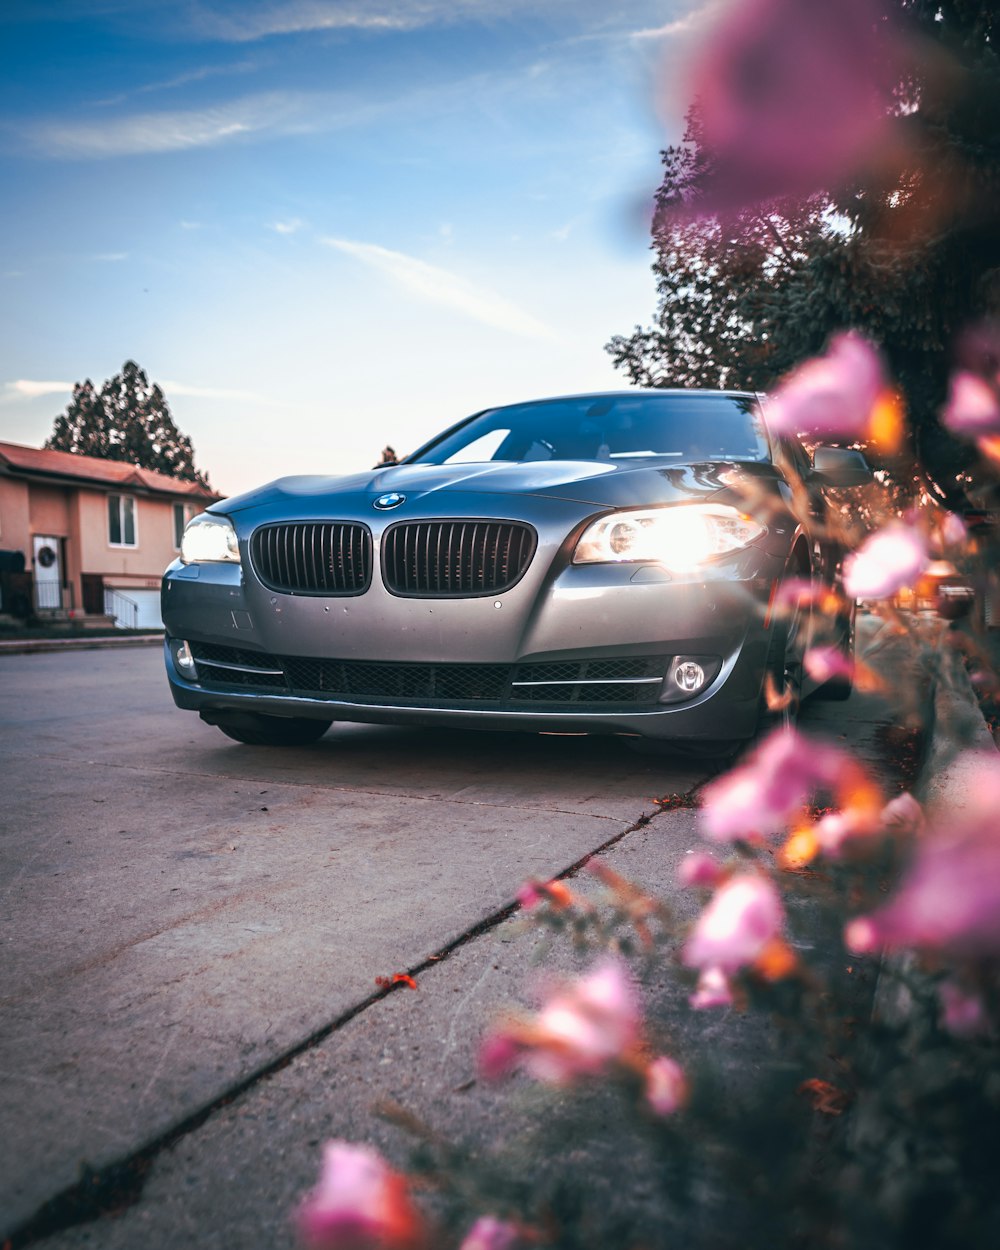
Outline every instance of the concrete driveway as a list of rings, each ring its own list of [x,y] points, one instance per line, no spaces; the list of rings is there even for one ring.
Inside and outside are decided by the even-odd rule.
[[[655,812],[654,797],[694,787],[705,768],[635,757],[614,741],[336,725],[315,747],[279,750],[239,746],[171,704],[157,647],[0,657],[0,749],[4,758],[2,1041],[2,1205],[6,1230],[17,1226],[53,1195],[184,1121],[377,993],[376,979],[416,967],[509,906],[527,875],[554,876]]]
[[[473,1078],[476,1039],[495,1005],[516,994],[524,958],[511,958],[504,920],[525,877],[554,877],[596,852],[622,871],[669,893],[677,864],[698,842],[693,804],[709,769],[676,757],[636,757],[615,740],[480,734],[337,725],[316,746],[279,750],[239,746],[171,704],[157,647],[0,657],[0,749],[3,759],[3,925],[0,1182],[1,1235],[19,1229],[16,1246],[67,1228],[51,1245],[274,1245],[286,1239],[288,1197],[310,1181],[319,1134],[371,1132],[370,1103],[379,1094],[404,1091],[431,1113]],[[173,1227],[145,1208],[91,1236],[87,1189],[146,1172],[161,1153],[187,1159],[201,1150],[200,1174],[222,1166],[230,1182],[230,1207],[220,1217],[218,1177],[202,1196],[217,1220],[211,1238],[195,1220],[190,1170],[163,1172]],[[811,704],[811,725],[843,737],[880,769],[886,707],[855,695],[848,704]],[[331,1091],[306,1128],[286,1108],[314,1102],[317,1067]],[[398,972],[419,972],[422,994],[387,994],[381,983]],[[276,1171],[274,1120],[282,1123],[289,1169]],[[246,1116],[269,1120],[268,1136],[248,1141]],[[96,1197],[97,1208],[117,1205],[114,1193]],[[238,1210],[244,1216],[244,1241],[232,1223]]]

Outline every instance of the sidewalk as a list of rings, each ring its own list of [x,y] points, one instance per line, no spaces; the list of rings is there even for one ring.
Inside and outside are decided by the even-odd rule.
[[[113,647],[146,646],[162,644],[164,635],[160,633],[89,636],[84,633],[61,636],[55,635],[37,638],[5,639],[0,636],[0,654],[22,654],[41,652],[99,649]]]
[[[531,1001],[530,984],[544,954],[544,969],[567,973],[590,961],[574,956],[568,939],[556,940],[549,950],[541,933],[499,911],[470,939],[413,972],[419,989],[400,988],[357,1006],[277,1068],[233,1092],[232,1098],[178,1127],[176,1133],[139,1151],[117,1170],[94,1180],[105,1215],[43,1239],[17,1242],[58,1250],[132,1250],[139,1245],[155,1250],[255,1250],[262,1245],[291,1250],[295,1243],[288,1214],[317,1177],[321,1143],[332,1136],[376,1144],[395,1164],[406,1166],[411,1142],[377,1114],[379,1100],[397,1102],[452,1141],[466,1141],[481,1156],[498,1146],[503,1164],[554,1188],[568,1157],[588,1163],[589,1201],[604,1217],[630,1202],[647,1202],[647,1218],[669,1224],[670,1213],[652,1206],[643,1178],[649,1142],[606,1132],[617,1113],[613,1097],[591,1101],[583,1124],[575,1097],[535,1085],[521,1076],[494,1088],[477,1081],[476,1055],[482,1035],[506,1003]],[[767,1022],[726,1011],[693,1015],[685,1008],[686,993],[666,968],[647,1005],[671,1053],[683,1058],[713,1052],[726,1089],[737,1102],[745,1083],[782,1075],[780,1041]],[[695,810],[681,809],[640,821],[600,857],[607,866],[672,902],[689,919],[698,911],[698,900],[675,890],[675,870],[686,854],[701,846]],[[970,688],[938,688],[927,760],[936,773],[924,773],[924,798],[935,805],[961,804],[965,785],[961,770],[949,757],[954,735],[975,748],[994,749]],[[855,696],[846,704],[820,705],[811,728],[840,733],[867,759],[884,753],[888,710],[871,696]],[[716,1244],[705,1227],[684,1227],[674,1238],[693,1246]],[[736,1245],[745,1235],[735,1224],[728,1232]],[[597,1116],[597,1144],[585,1144]],[[573,888],[588,889],[585,876]]]

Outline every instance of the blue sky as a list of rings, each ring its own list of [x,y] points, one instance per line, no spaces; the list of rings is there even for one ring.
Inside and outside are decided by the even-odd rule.
[[[682,130],[682,74],[715,3],[697,0],[263,0],[10,0],[0,7],[0,287],[4,320],[0,340],[0,438],[40,446],[78,379],[100,384],[133,358],[164,388],[173,415],[217,489],[231,494],[287,472],[350,471],[371,465],[387,441],[402,454],[453,421],[483,406],[542,395],[624,385],[602,348],[608,338],[650,318],[656,301],[643,210],[659,180],[659,150]]]

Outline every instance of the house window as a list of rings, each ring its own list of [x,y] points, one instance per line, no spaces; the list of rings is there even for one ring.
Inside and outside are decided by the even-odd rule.
[[[110,546],[137,546],[136,527],[135,502],[133,497],[119,494],[108,494],[108,529]]]
[[[194,514],[194,509],[190,504],[174,503],[173,508],[173,522],[174,544],[175,550],[180,550],[184,530],[187,523]]]

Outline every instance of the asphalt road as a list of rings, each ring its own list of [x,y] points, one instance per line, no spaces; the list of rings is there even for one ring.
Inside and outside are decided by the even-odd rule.
[[[638,758],[614,740],[482,734],[337,725],[316,746],[280,750],[239,746],[171,704],[157,647],[0,657],[0,754],[3,758],[0,1003],[4,1017],[0,1045],[0,1236],[23,1225],[81,1179],[165,1141],[173,1129],[207,1143],[230,1094],[253,1099],[256,1081],[301,1050],[300,1066],[332,1030],[341,1050],[324,1061],[329,1072],[383,1065],[385,1039],[401,1026],[408,1052],[425,1040],[445,1090],[467,1070],[475,1039],[468,1038],[454,1074],[442,1070],[456,1043],[457,1016],[444,1029],[432,994],[406,996],[406,1026],[391,1023],[377,980],[402,971],[428,970],[422,985],[438,986],[440,1003],[473,979],[484,1006],[511,991],[508,981],[489,988],[497,925],[526,876],[553,877],[602,847],[623,870],[654,872],[668,887],[678,862],[697,842],[693,811],[656,805],[658,796],[693,793],[709,773],[682,758]],[[809,718],[848,737],[865,756],[877,760],[885,708],[855,696],[847,705],[818,705]],[[242,1244],[231,1229],[203,1242],[179,1225],[175,1234],[141,1244]],[[186,1210],[191,1177],[178,1182]],[[414,1081],[394,1070],[392,1089]],[[113,1244],[140,1244],[126,1232]],[[265,1095],[271,1116],[277,1086]]]

